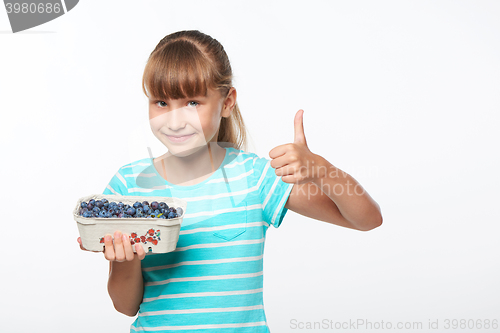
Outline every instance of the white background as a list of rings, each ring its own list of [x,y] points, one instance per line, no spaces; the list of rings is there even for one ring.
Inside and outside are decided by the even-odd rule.
[[[442,330],[446,319],[500,320],[499,161],[500,61],[500,3],[496,1],[260,1],[111,1],[83,0],[71,11],[55,21],[12,35],[6,12],[0,7],[0,125],[2,193],[0,316],[1,332],[127,332],[132,319],[115,311],[106,290],[108,263],[101,254],[80,251],[77,243],[78,231],[71,212],[79,197],[101,192],[120,166],[146,156],[148,144],[156,157],[164,152],[149,130],[146,99],[141,90],[141,75],[148,56],[161,38],[177,30],[198,29],[222,42],[231,61],[240,108],[252,139],[250,150],[267,159],[272,148],[293,141],[295,112],[304,108],[304,127],[309,149],[356,178],[382,207],[383,226],[365,233],[314,220],[289,211],[279,229],[270,228],[266,242],[264,301],[270,332],[311,331],[292,328],[291,320],[303,323],[326,320],[345,322],[363,319],[374,323],[421,322],[426,333],[429,320],[438,320]]]

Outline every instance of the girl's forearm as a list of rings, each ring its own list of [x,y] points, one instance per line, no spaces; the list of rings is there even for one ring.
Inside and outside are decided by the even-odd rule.
[[[322,165],[319,169],[323,171],[313,182],[336,204],[340,212],[347,220],[351,222],[353,226],[360,230],[370,230],[379,226],[382,224],[382,217],[380,207],[356,180],[349,174],[337,168],[323,158],[322,159]]]
[[[141,268],[141,261],[136,255],[133,261],[118,262],[114,261],[110,262],[110,272],[108,280],[108,292],[113,302],[115,309],[119,312],[129,316],[136,316],[143,298],[143,280]]]

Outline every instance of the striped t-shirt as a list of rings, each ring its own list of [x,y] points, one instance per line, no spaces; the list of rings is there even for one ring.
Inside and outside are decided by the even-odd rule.
[[[151,158],[144,158],[121,167],[106,187],[104,194],[178,197],[187,201],[187,207],[181,227],[176,251],[160,254],[149,253],[142,261],[142,271],[144,282],[144,296],[137,318],[131,326],[131,332],[140,331],[171,332],[175,331],[204,333],[213,332],[269,332],[263,305],[263,257],[266,232],[269,226],[279,227],[287,211],[285,204],[294,185],[284,182],[277,176],[268,159],[260,158],[256,154],[228,147],[223,163],[210,177],[199,183],[191,186],[178,186],[165,181],[158,173]]]

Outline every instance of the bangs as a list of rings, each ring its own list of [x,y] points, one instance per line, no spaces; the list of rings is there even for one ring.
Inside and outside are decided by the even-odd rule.
[[[178,40],[165,45],[152,53],[146,65],[143,77],[143,91],[149,98],[165,100],[171,99],[190,98],[198,96],[207,96],[208,88],[216,88],[210,73],[215,69],[209,59],[193,44],[184,40]]]

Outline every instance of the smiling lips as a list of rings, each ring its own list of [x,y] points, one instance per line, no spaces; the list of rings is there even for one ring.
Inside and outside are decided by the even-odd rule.
[[[172,142],[182,142],[187,140],[193,136],[193,134],[188,134],[190,135],[180,136],[171,136],[167,135],[168,139]]]

